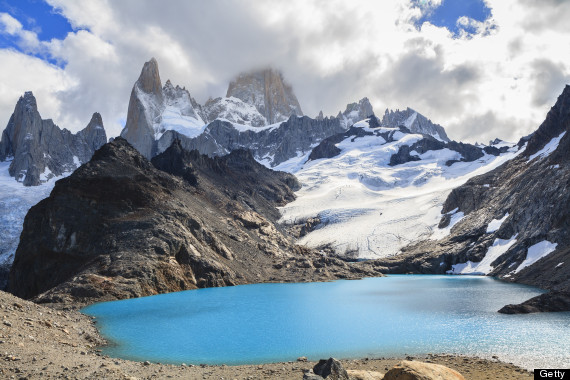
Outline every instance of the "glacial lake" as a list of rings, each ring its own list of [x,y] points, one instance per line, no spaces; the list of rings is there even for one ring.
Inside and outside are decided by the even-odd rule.
[[[539,289],[522,285],[505,283],[489,277],[469,276],[393,275],[386,277],[322,283],[261,284],[193,290],[141,298],[95,304],[83,309],[83,313],[94,316],[101,333],[112,343],[103,350],[106,355],[135,360],[147,360],[164,363],[209,364],[224,364],[231,365],[289,361],[304,355],[311,360],[323,358],[399,357],[432,353],[456,353],[489,358],[493,355],[528,369],[539,368],[570,368],[570,313],[539,313],[523,315],[504,315],[496,312],[507,303],[518,303],[543,292]]]

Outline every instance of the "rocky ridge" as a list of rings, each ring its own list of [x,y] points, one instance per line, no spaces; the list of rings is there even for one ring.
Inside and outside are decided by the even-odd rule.
[[[194,152],[184,152],[179,142],[154,159],[152,164],[121,137],[97,150],[91,161],[57,183],[50,196],[33,207],[26,217],[21,239],[10,274],[8,290],[18,296],[42,303],[60,303],[76,306],[106,300],[129,298],[202,287],[223,286],[269,281],[311,281],[341,278],[358,278],[376,274],[295,245],[273,222],[279,214],[275,208],[294,198],[293,191],[298,185],[294,177],[288,174],[274,172],[257,163],[247,151],[237,151],[227,156],[213,159]]]
[[[407,128],[413,133],[419,133],[432,136],[439,140],[447,142],[450,141],[443,127],[438,124],[435,124],[418,112],[408,107],[407,109],[402,111],[398,110],[394,111],[386,109],[381,122],[381,126],[390,127],[404,126]]]
[[[548,310],[549,299],[559,305],[570,305],[568,294],[570,287],[570,270],[568,253],[570,249],[569,219],[570,196],[567,188],[570,181],[570,136],[567,132],[570,128],[570,85],[566,87],[538,130],[525,140],[526,147],[518,156],[486,174],[472,178],[463,185],[453,190],[444,204],[440,228],[449,227],[452,214],[463,213],[464,217],[454,224],[449,235],[441,240],[425,240],[409,246],[396,258],[378,260],[369,264],[379,270],[391,273],[476,273],[499,277],[504,280],[534,285],[552,291],[526,303],[528,307],[519,307],[520,311]],[[503,310],[516,312],[515,306]]]
[[[55,176],[59,176],[65,172],[71,172],[81,164],[88,161],[96,149],[105,144],[107,139],[100,113],[94,113],[88,125],[82,130],[75,134],[65,129],[60,129],[51,119],[43,120],[38,110],[36,99],[31,92],[26,92],[18,101],[8,124],[4,130],[0,142],[0,161],[12,159],[8,173],[26,186],[36,186]]]

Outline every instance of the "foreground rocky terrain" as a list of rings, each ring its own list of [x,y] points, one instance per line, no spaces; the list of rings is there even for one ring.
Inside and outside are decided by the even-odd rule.
[[[150,163],[124,139],[118,138],[97,151],[90,162],[82,166],[70,176],[57,182],[50,196],[33,207],[26,216],[21,239],[10,274],[8,290],[17,296],[43,303],[58,303],[73,307],[99,301],[129,298],[190,289],[272,281],[318,281],[379,275],[374,272],[296,245],[274,223],[280,215],[275,207],[294,199],[293,191],[299,186],[294,176],[268,169],[256,162],[248,151],[236,151],[222,158],[212,158],[183,150],[177,142]]]
[[[537,286],[551,291],[519,306],[512,305],[502,310],[509,313],[520,312],[570,310],[570,233],[569,224],[570,194],[567,187],[570,182],[570,133],[570,85],[566,87],[537,131],[518,144],[527,146],[518,156],[486,174],[473,178],[451,192],[443,207],[440,228],[448,227],[453,216],[462,213],[460,220],[455,222],[449,235],[439,240],[425,240],[408,246],[400,256],[370,263],[374,268],[387,273],[438,273],[477,274],[496,276],[502,279]]]
[[[303,360],[293,362],[235,366],[212,366],[189,363],[185,365],[172,365],[144,362],[137,362],[107,357],[101,353],[99,345],[104,343],[90,318],[76,311],[61,311],[20,299],[0,290],[0,377],[20,379],[158,379],[171,378],[194,379],[302,379],[304,374],[312,370],[317,363]],[[468,380],[491,379],[531,379],[533,374],[510,364],[477,358],[443,355],[429,355],[421,358],[407,358],[443,365],[459,372]],[[399,362],[399,359],[371,359],[366,358],[355,360],[341,360],[342,366],[356,379],[370,379],[374,373],[385,373]]]

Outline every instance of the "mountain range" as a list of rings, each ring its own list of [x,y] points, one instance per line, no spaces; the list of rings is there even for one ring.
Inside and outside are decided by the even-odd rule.
[[[507,307],[504,312],[569,309],[567,213],[567,131],[570,126],[570,89],[568,85],[537,131],[514,144],[496,140],[485,146],[451,141],[442,127],[411,108],[384,112],[382,118],[377,117],[368,98],[350,104],[335,117],[306,117],[291,87],[274,68],[241,73],[229,85],[226,95],[199,104],[185,88],[161,81],[157,60],[146,62],[132,90],[122,136],[107,144],[100,115],[95,113],[87,128],[74,135],[41,118],[31,92],[20,99],[0,142],[0,160],[10,163],[9,174],[30,187],[84,165],[56,183],[50,196],[31,208],[21,229],[2,227],[13,235],[22,232],[9,277],[9,290],[19,296],[49,303],[83,304],[105,299],[118,299],[186,289],[266,281],[301,281],[357,277],[395,273],[482,274],[541,287],[552,291],[527,304]]]

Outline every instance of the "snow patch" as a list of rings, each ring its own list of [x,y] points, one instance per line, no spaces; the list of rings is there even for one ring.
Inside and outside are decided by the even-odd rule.
[[[492,233],[498,230],[501,226],[504,221],[508,218],[509,214],[508,211],[504,216],[503,218],[496,220],[498,219],[494,219],[488,224],[487,228],[486,233]]]
[[[447,227],[435,229],[435,230],[430,239],[434,240],[438,240],[443,238],[449,235],[453,227],[460,221],[465,217],[464,212],[457,212],[458,208],[456,208],[447,214],[451,215],[450,221]]]
[[[536,158],[538,157],[543,158],[547,156],[551,153],[556,150],[558,146],[560,141],[564,136],[566,132],[567,131],[563,131],[558,137],[553,138],[545,145],[543,149],[529,157],[529,161],[531,161]]]
[[[555,268],[563,267],[561,266],[565,263],[563,262],[559,262],[561,263],[557,264]]]
[[[546,240],[544,240],[528,248],[527,253],[526,259],[521,263],[515,271],[515,273],[519,273],[523,269],[535,263],[555,250],[558,244],[556,243],[552,243]]]
[[[517,235],[515,235],[507,240],[499,239],[495,239],[492,246],[489,247],[485,256],[482,261],[478,262],[467,261],[466,263],[461,263],[453,265],[451,270],[446,272],[450,274],[461,274],[484,275],[488,275],[494,268],[492,265],[493,262],[508,250],[511,246],[515,244]]]

